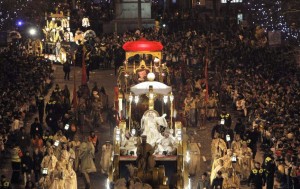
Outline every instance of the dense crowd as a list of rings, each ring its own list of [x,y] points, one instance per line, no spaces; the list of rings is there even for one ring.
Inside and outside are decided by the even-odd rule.
[[[170,83],[173,87],[176,98],[175,106],[178,113],[177,119],[182,121],[185,126],[191,127],[204,126],[207,119],[216,119],[220,122],[213,128],[212,137],[212,162],[211,181],[207,181],[209,175],[205,172],[199,182],[199,188],[207,188],[208,184],[213,188],[227,188],[240,186],[239,180],[246,181],[259,188],[267,181],[267,186],[272,188],[272,179],[275,175],[282,188],[299,187],[299,127],[299,70],[289,53],[293,50],[289,47],[273,47],[263,46],[259,40],[254,37],[254,32],[245,32],[244,28],[233,27],[223,32],[221,26],[210,27],[211,31],[200,30],[196,28],[173,32],[162,29],[158,31],[151,29],[144,29],[131,32],[126,32],[122,35],[113,34],[100,36],[102,42],[89,44],[90,51],[101,52],[100,57],[88,59],[88,64],[93,65],[97,68],[104,64],[108,69],[114,64],[116,69],[123,64],[124,53],[121,47],[125,42],[142,38],[159,41],[164,45],[162,63],[166,63],[169,69]],[[70,93],[66,87],[62,90],[57,84],[51,93],[50,102],[44,103],[44,97],[52,86],[52,68],[50,62],[42,59],[30,57],[24,58],[13,58],[5,57],[1,63],[1,138],[0,142],[1,156],[5,156],[6,147],[11,148],[13,173],[11,183],[18,183],[20,172],[24,175],[23,181],[27,188],[34,188],[35,183],[40,188],[51,188],[71,186],[76,189],[77,184],[75,170],[84,173],[88,185],[88,173],[95,172],[94,155],[98,148],[99,142],[93,131],[87,140],[80,141],[76,134],[77,129],[84,125],[89,125],[92,130],[103,123],[103,109],[108,109],[108,99],[104,88],[94,85],[91,91],[86,84],[81,86],[77,93],[78,103],[77,112],[71,111],[71,104]],[[266,154],[263,164],[264,174],[258,175],[261,168],[256,159],[257,146],[260,141],[262,149]],[[226,110],[226,106],[236,108],[238,120],[234,128],[229,114]],[[212,76],[217,78],[209,82],[209,89],[206,85],[204,69],[208,63],[208,69],[215,72]],[[29,135],[25,132],[26,124],[29,120],[31,115],[37,112],[39,116],[31,126]],[[115,110],[109,110],[107,119],[111,122],[113,128],[116,124],[116,114]],[[36,179],[27,177],[33,171]],[[43,119],[47,123],[47,130],[43,126]],[[273,163],[278,168],[270,167],[269,163]],[[233,155],[238,160],[232,160]],[[46,115],[44,119],[44,109]]]
[[[212,159],[216,159],[212,173],[217,176],[220,171],[213,170],[216,168],[220,170],[219,159],[226,159],[231,162],[231,156],[237,156],[237,164],[229,163],[218,178],[223,176],[226,187],[231,187],[228,183],[230,179],[236,180],[240,179],[258,188],[266,182],[269,188],[273,188],[275,174],[280,187],[298,186],[299,169],[298,158],[298,149],[293,148],[299,143],[297,139],[299,122],[299,70],[293,57],[293,48],[288,46],[272,47],[267,46],[265,37],[258,38],[256,31],[248,31],[244,28],[236,28],[221,32],[203,32],[196,30],[189,30],[174,32],[155,31],[148,29],[125,33],[121,36],[106,36],[102,38],[105,42],[114,41],[118,47],[128,41],[134,40],[144,37],[150,40],[161,41],[164,46],[162,62],[167,64],[170,72],[171,84],[177,97],[176,106],[178,113],[177,119],[183,121],[185,125],[193,127],[204,125],[205,120],[213,118],[220,119],[228,119],[229,115],[221,105],[236,108],[237,123],[234,127],[231,122],[225,128],[221,122],[214,127],[212,136],[224,141],[222,152]],[[215,71],[215,80],[210,81],[208,103],[205,108],[206,96],[206,89],[204,78],[204,65],[208,61],[209,71]],[[262,164],[263,170],[255,156],[258,149],[258,143],[265,154]],[[264,176],[261,175],[261,184],[256,179],[255,169],[264,171]],[[214,176],[212,176],[211,184],[213,184]],[[217,132],[221,136],[214,136]]]

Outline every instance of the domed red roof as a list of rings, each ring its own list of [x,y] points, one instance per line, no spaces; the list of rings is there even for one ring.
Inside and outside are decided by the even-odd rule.
[[[155,41],[148,41],[147,39],[143,38],[139,39],[141,40],[127,42],[123,45],[123,49],[126,51],[161,51],[163,49],[163,45],[159,42]]]

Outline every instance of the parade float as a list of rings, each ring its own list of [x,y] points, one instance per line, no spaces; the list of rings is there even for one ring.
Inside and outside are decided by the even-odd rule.
[[[43,29],[44,37],[44,54],[45,58],[47,58],[56,62],[65,63],[69,54],[74,54],[74,46],[80,45],[95,39],[96,35],[94,31],[89,29],[85,31],[82,31],[78,28],[74,33],[71,31],[70,16],[70,11],[62,9],[64,11],[61,11],[57,8],[55,13],[45,13],[45,18],[46,24]],[[84,17],[82,20],[82,27],[87,28],[91,25],[88,18]]]
[[[172,179],[176,182],[172,184],[182,189],[190,188],[188,165],[190,159],[190,155],[187,146],[188,139],[186,131],[181,122],[174,121],[174,103],[175,98],[172,92],[172,88],[168,85],[168,71],[160,61],[162,56],[161,52],[163,48],[162,43],[143,39],[126,43],[122,46],[126,53],[126,60],[119,71],[118,83],[119,85],[116,93],[115,106],[120,116],[120,123],[114,128],[113,143],[113,147],[111,159],[111,167],[108,173],[108,189],[111,183],[114,183],[114,187],[118,188],[120,182],[124,184],[127,179],[132,186],[137,182],[151,185],[152,188],[169,188]],[[145,161],[140,161],[143,153],[147,151],[148,155]],[[144,138],[147,142],[148,146],[151,150],[147,149],[141,143]]]

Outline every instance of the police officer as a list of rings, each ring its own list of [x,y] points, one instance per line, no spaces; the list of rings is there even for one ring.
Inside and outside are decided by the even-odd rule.
[[[262,169],[263,168],[265,172],[266,178],[267,189],[273,189],[274,181],[274,175],[276,170],[276,166],[274,160],[273,156],[272,158],[272,153],[273,152],[269,151],[267,152],[266,152],[264,161],[262,165]]]
[[[46,111],[46,115],[48,115],[50,112],[51,109],[53,113],[54,111],[55,113],[56,102],[54,98],[54,97],[51,96],[49,101],[47,102],[45,110]]]
[[[248,179],[248,186],[250,186],[250,183],[255,186],[256,189],[262,189],[265,184],[266,179],[265,172],[261,167],[261,164],[258,162],[255,163],[255,168],[252,170]]]
[[[222,106],[222,111],[220,115],[220,120],[222,125],[223,124],[228,128],[230,128],[232,123],[231,115],[230,114],[226,112],[226,110],[225,106]]]
[[[0,188],[1,189],[11,189],[11,184],[10,183],[5,176],[6,175],[1,175]]]

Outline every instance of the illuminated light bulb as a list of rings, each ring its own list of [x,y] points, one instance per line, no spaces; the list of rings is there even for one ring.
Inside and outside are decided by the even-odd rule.
[[[137,104],[139,100],[139,96],[135,96],[134,100],[136,104]]]

